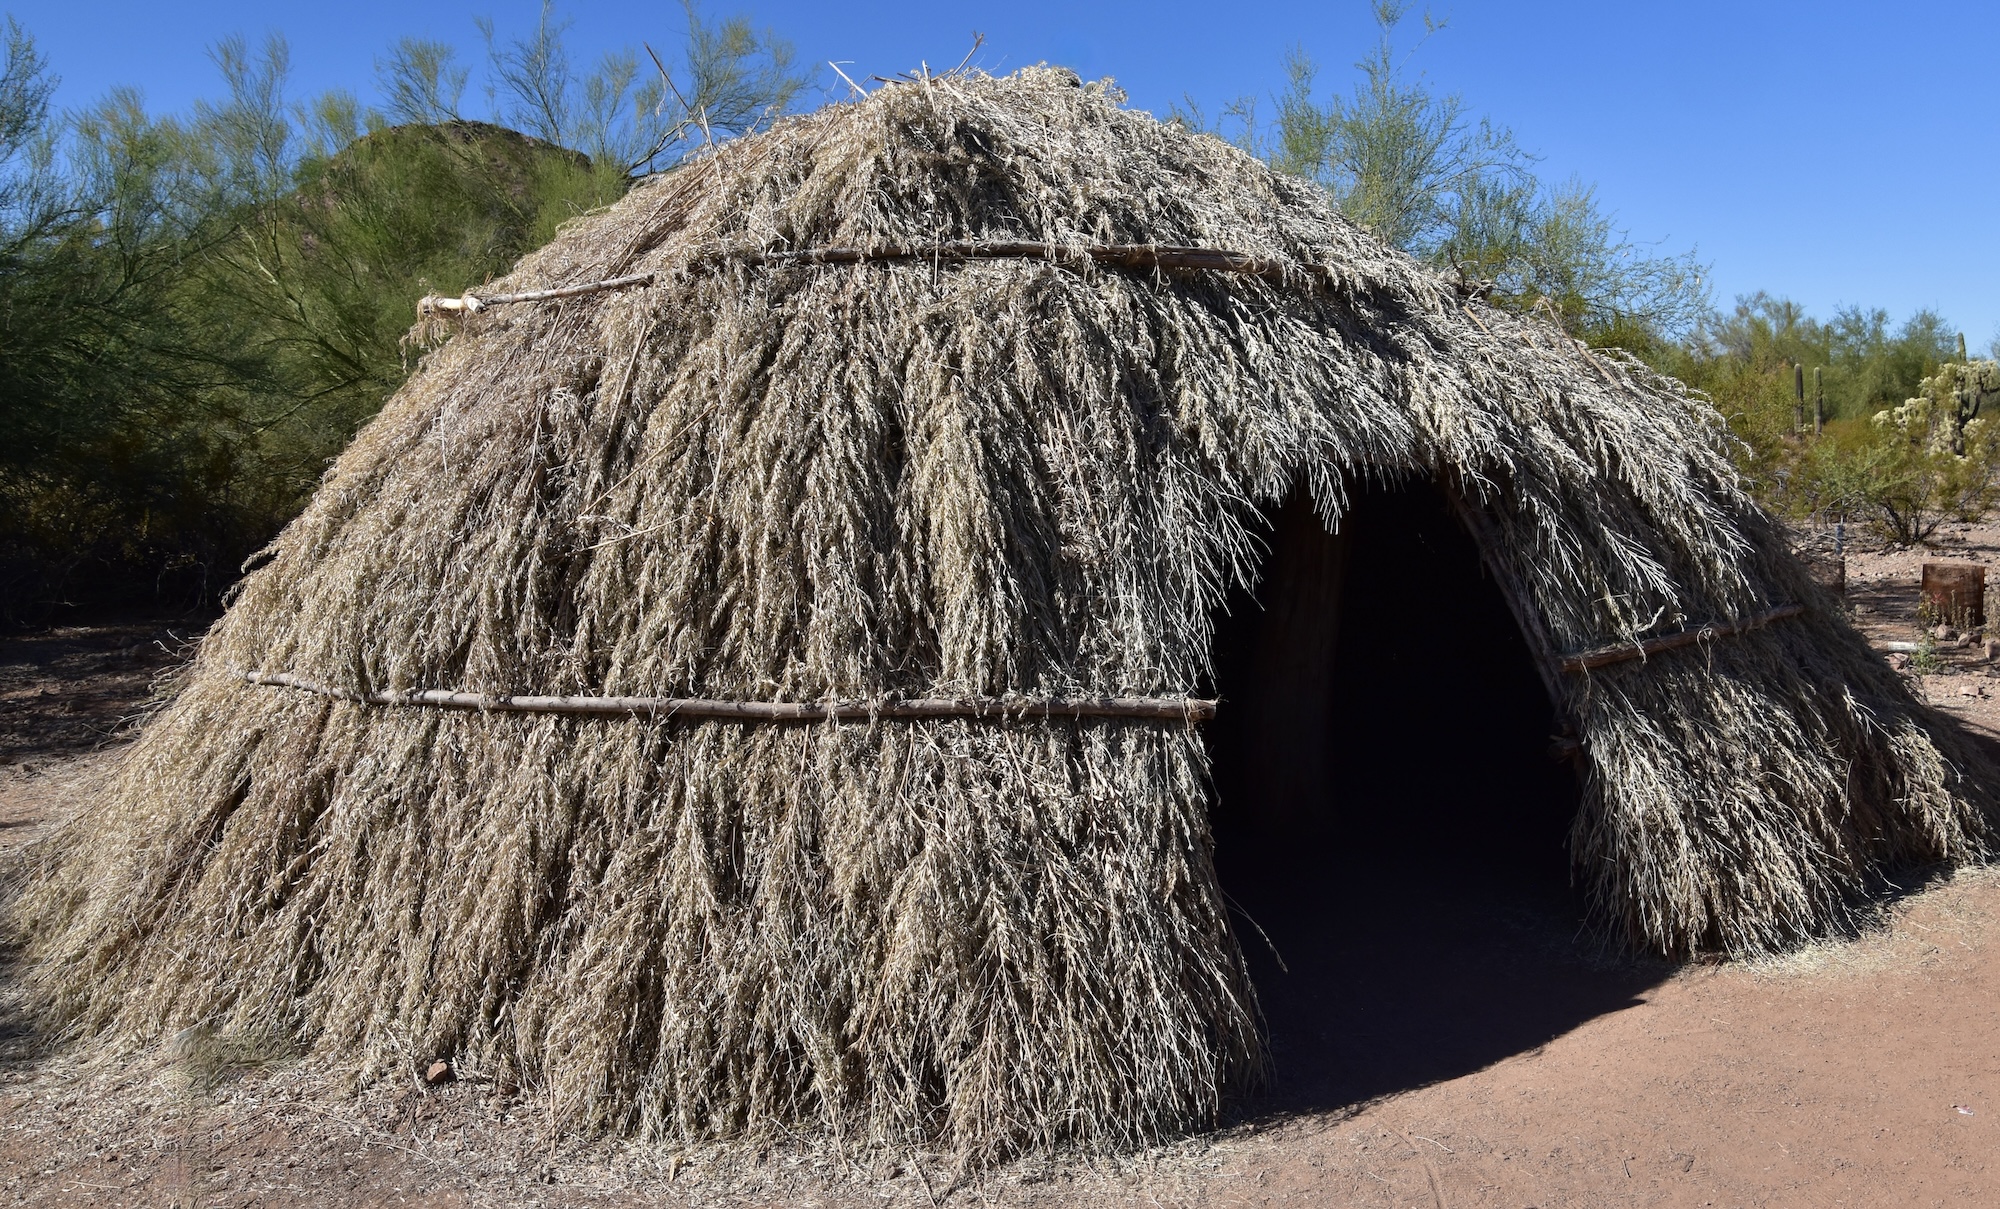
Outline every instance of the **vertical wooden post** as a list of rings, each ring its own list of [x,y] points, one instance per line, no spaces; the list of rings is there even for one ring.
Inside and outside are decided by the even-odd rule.
[[[1244,658],[1254,689],[1237,701],[1236,717],[1229,723],[1231,741],[1245,758],[1240,772],[1243,816],[1257,827],[1280,828],[1313,818],[1337,792],[1340,771],[1331,763],[1327,740],[1334,722],[1332,689],[1352,520],[1337,534],[1329,531],[1315,511],[1309,496],[1302,492],[1292,496],[1276,515],[1265,577],[1256,594],[1263,611]]]
[[[1816,436],[1823,431],[1824,415],[1824,402],[1822,372],[1822,368],[1816,366],[1813,371],[1814,395],[1814,429]]]
[[[1802,363],[1794,363],[1795,414],[1795,433],[1802,433],[1804,429],[1804,404],[1805,400],[1804,381],[1804,369]]]
[[[1985,565],[1975,563],[1927,562],[1921,564],[1920,613],[1926,625],[1946,624],[1958,630],[1985,625]]]

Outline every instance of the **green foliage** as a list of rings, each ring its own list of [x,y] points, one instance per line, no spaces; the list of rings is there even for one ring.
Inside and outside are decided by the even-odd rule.
[[[446,43],[406,36],[396,44],[386,62],[377,63],[378,88],[384,101],[386,119],[398,125],[440,125],[461,120],[460,104],[468,78],[468,70],[454,65],[455,50]]]
[[[529,39],[504,45],[489,35],[493,92],[515,116],[539,97],[547,140],[459,116],[468,75],[441,44],[405,38],[377,66],[384,111],[369,110],[339,90],[295,104],[287,98],[288,50],[277,38],[256,49],[233,37],[213,50],[225,92],[179,116],[149,116],[134,91],[118,90],[77,114],[55,115],[48,104],[55,82],[27,33],[10,20],[0,92],[0,419],[11,435],[0,447],[0,615],[21,616],[111,584],[150,584],[182,602],[211,597],[303,502],[331,459],[408,373],[402,341],[422,293],[465,290],[500,273],[574,217],[619,198],[635,173],[667,168],[710,136],[737,131],[790,103],[802,84],[784,44],[737,21],[708,24],[690,7],[681,82],[635,86],[631,52],[586,71],[574,68],[549,9]]]
[[[1371,52],[1355,65],[1360,77],[1348,94],[1315,99],[1318,65],[1300,48],[1287,55],[1285,88],[1274,98],[1276,115],[1268,124],[1260,119],[1255,98],[1239,98],[1211,124],[1192,103],[1176,113],[1182,122],[1229,138],[1283,170],[1313,179],[1332,192],[1344,212],[1388,242],[1459,275],[1500,305],[1551,312],[1567,327],[1595,343],[1639,344],[1687,332],[1708,309],[1702,270],[1692,253],[1666,257],[1632,241],[1599,207],[1592,187],[1575,180],[1552,186],[1542,182],[1510,129],[1469,114],[1461,97],[1434,93],[1424,78],[1406,73],[1393,36],[1410,10],[1405,0],[1378,0],[1373,6],[1380,36]],[[1425,14],[1426,38],[1445,27]]]
[[[435,288],[456,291],[478,284],[549,238],[562,221],[619,197],[624,174],[600,170],[586,157],[490,124],[456,120],[437,125],[387,127],[362,137],[331,158],[307,158],[295,170],[296,187],[286,195],[243,216],[234,238],[214,253],[219,270],[253,288],[266,347],[278,361],[284,399],[303,402],[315,435],[308,443],[322,462],[400,383],[407,369],[402,339],[410,325],[412,300]]]
[[[49,166],[53,143],[46,137],[50,98],[56,84],[28,34],[12,17],[7,17],[4,67],[0,67],[0,214],[7,221],[7,241],[0,251],[13,256],[42,232],[54,216],[50,212]]]
[[[221,432],[238,402],[227,388],[261,372],[238,314],[207,309],[205,284],[191,266],[223,237],[228,224],[211,218],[200,201],[218,179],[186,158],[180,128],[146,121],[132,93],[115,93],[66,125],[77,135],[58,147],[62,126],[45,106],[52,80],[24,32],[10,26],[8,66],[11,144],[4,190],[19,201],[8,209],[0,287],[0,421],[10,434],[0,454],[0,556],[11,573],[5,600],[10,611],[20,604],[24,560],[47,572],[33,588],[56,584],[91,557],[137,560],[155,573],[212,557],[229,542],[229,522],[205,507],[204,495],[229,490],[235,477],[235,452]]]
[[[1996,503],[1994,476],[2000,469],[2000,420],[1989,407],[2000,395],[2000,369],[1991,362],[1952,361],[1957,344],[1938,315],[1921,310],[1892,333],[1885,312],[1850,307],[1822,324],[1790,301],[1760,294],[1740,301],[1730,317],[1713,317],[1683,342],[1651,346],[1648,359],[1701,390],[1721,409],[1738,441],[1738,464],[1757,495],[1778,513],[1794,517],[1844,517],[1872,522],[1891,540],[1912,545],[1928,539],[1946,518],[1976,519]],[[1816,401],[1825,431],[1813,432]]]
[[[490,20],[479,22],[488,46],[491,86],[504,103],[503,115],[510,124],[548,143],[578,149],[596,161],[633,173],[658,170],[673,163],[672,150],[698,132],[704,140],[742,133],[792,104],[807,82],[797,71],[791,45],[771,31],[758,32],[741,16],[713,24],[704,21],[692,0],[682,0],[687,22],[683,88],[654,58],[646,71],[632,48],[608,54],[593,71],[578,73],[562,41],[569,22],[556,16],[552,0],[545,0],[533,34],[506,42],[499,39]],[[422,71],[442,73],[450,52],[438,65],[411,63]],[[437,47],[419,43],[434,57]]]
[[[2000,367],[1993,362],[1947,365],[1921,383],[1918,394],[1897,407],[1876,413],[1871,424],[1884,455],[1864,498],[1878,510],[1883,524],[1899,541],[1916,542],[1927,539],[1946,516],[1975,521],[1996,503],[1995,471],[2000,469],[2000,422],[1976,415],[1982,382],[2000,385]]]
[[[1932,311],[1919,311],[1892,333],[1886,311],[1847,307],[1825,323],[1813,319],[1795,302],[1760,293],[1739,300],[1729,316],[1711,315],[1682,341],[1653,350],[1657,365],[1708,394],[1733,422],[1781,424],[1789,432],[1795,417],[1795,367],[1805,367],[1809,388],[1812,372],[1819,369],[1827,418],[1864,418],[1915,395],[1923,380],[1953,356],[1954,343],[1943,320]]]
[[[1934,619],[1926,615],[1928,605],[1919,609],[1919,625],[1916,648],[1910,663],[1910,670],[1920,676],[1934,675],[1945,671],[1945,662],[1938,652],[1935,636],[1933,632]]]

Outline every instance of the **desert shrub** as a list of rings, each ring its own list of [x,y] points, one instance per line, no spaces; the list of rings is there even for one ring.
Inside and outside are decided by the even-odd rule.
[[[224,94],[173,115],[148,114],[135,91],[121,90],[71,114],[51,108],[55,78],[25,28],[7,19],[0,79],[0,431],[0,622],[97,599],[148,596],[181,607],[215,600],[248,555],[269,540],[309,497],[327,464],[410,372],[403,341],[421,294],[463,291],[499,274],[578,215],[616,200],[639,174],[668,170],[708,137],[735,133],[789,104],[803,83],[783,42],[737,18],[711,24],[690,7],[676,86],[628,50],[587,71],[571,64],[562,21],[546,5],[530,36],[509,41],[485,25],[494,116],[533,133],[464,118],[458,108],[468,75],[443,44],[404,38],[379,68],[383,111],[369,110],[339,89],[298,103],[287,96],[288,51],[280,38],[256,48],[235,37],[214,46]]]
[[[1191,99],[1173,109],[1177,122],[1224,137],[1288,173],[1312,180],[1328,191],[1343,212],[1384,240],[1454,275],[1465,288],[1506,309],[1543,313],[1594,345],[1677,339],[1709,309],[1705,267],[1692,251],[1671,254],[1632,238],[1601,204],[1592,185],[1581,179],[1547,182],[1534,172],[1535,160],[1507,126],[1474,114],[1460,95],[1437,92],[1423,74],[1410,71],[1411,50],[1397,46],[1398,33],[1413,9],[1408,0],[1374,0],[1377,41],[1358,63],[1349,89],[1319,90],[1319,65],[1300,47],[1285,57],[1285,86],[1265,109],[1254,96],[1238,97],[1211,121]],[[1426,38],[1445,27],[1427,12],[1422,15]]]
[[[1868,521],[1890,540],[1908,545],[1927,541],[1945,519],[1978,520],[2000,501],[2000,417],[1980,414],[1982,404],[2000,395],[1988,386],[2000,383],[2000,366],[1992,362],[1948,363],[1921,382],[1913,396],[1866,419],[1836,419],[1819,434],[1791,432],[1790,417],[1769,406],[1731,416],[1739,443],[1738,462],[1767,505],[1790,518],[1843,517]]]
[[[1992,417],[1978,416],[1978,384],[1990,381],[2000,385],[2000,368],[1991,362],[1946,366],[1922,383],[1919,393],[1895,408],[1878,412],[1870,424],[1877,437],[1864,458],[1864,497],[1879,522],[1896,540],[1910,544],[1928,539],[1943,519],[1978,520],[1996,503],[1995,473],[2000,470],[2000,428]]]

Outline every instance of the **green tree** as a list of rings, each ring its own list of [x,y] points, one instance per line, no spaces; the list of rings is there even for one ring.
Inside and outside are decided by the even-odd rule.
[[[1737,439],[1738,465],[1757,496],[1781,515],[1870,519],[1892,540],[1911,544],[1927,539],[1944,517],[1976,515],[1988,506],[1995,453],[1992,425],[1981,409],[1992,401],[1985,363],[1955,364],[1957,341],[1938,314],[1921,310],[1893,329],[1885,311],[1847,307],[1827,321],[1816,320],[1795,302],[1761,293],[1740,299],[1730,315],[1711,315],[1683,340],[1651,350],[1653,363],[1705,393],[1724,415]],[[1825,417],[1824,432],[1815,431],[1814,411]]]
[[[0,614],[17,615],[114,585],[144,584],[183,601],[211,598],[307,497],[330,459],[402,380],[414,299],[433,290],[456,292],[492,278],[575,216],[617,199],[640,173],[668,169],[710,137],[741,129],[790,104],[803,85],[782,42],[737,20],[711,24],[689,7],[676,84],[655,66],[650,90],[635,83],[630,51],[587,71],[574,68],[551,11],[528,38],[507,44],[489,36],[488,92],[504,115],[541,96],[558,118],[549,141],[461,116],[468,72],[440,44],[403,39],[377,64],[382,111],[338,90],[296,103],[287,96],[288,52],[282,40],[225,39],[212,52],[225,89],[182,115],[149,116],[135,91],[119,89],[75,115],[50,112],[54,80],[27,33],[10,20],[0,92],[0,420],[11,433],[0,449]]]
[[[226,430],[236,404],[232,386],[259,376],[262,363],[238,315],[206,306],[196,265],[229,229],[208,191],[215,177],[189,163],[179,127],[147,121],[133,93],[121,90],[68,122],[56,120],[45,104],[53,81],[24,31],[10,23],[7,72],[10,139],[6,188],[5,271],[0,273],[0,421],[10,433],[0,458],[0,575],[6,576],[6,611],[15,612],[24,598],[59,590],[77,569],[93,561],[143,565],[153,577],[201,571],[241,541],[239,509],[227,497],[237,469]]]
[[[1287,55],[1285,88],[1275,97],[1275,117],[1265,123],[1254,98],[1237,99],[1211,124],[1191,103],[1177,115],[1185,122],[1232,139],[1285,171],[1313,179],[1328,189],[1344,212],[1385,240],[1424,260],[1456,271],[1463,280],[1504,306],[1552,310],[1568,328],[1601,343],[1651,343],[1691,330],[1708,308],[1703,269],[1692,253],[1665,256],[1633,241],[1598,205],[1593,188],[1579,181],[1547,186],[1510,129],[1471,114],[1460,95],[1435,93],[1422,75],[1409,75],[1394,37],[1411,10],[1406,0],[1375,0],[1378,41],[1356,65],[1358,78],[1350,90],[1317,99],[1318,65],[1300,48]],[[1425,14],[1426,39],[1445,28]]]
[[[643,68],[636,48],[607,53],[593,70],[578,69],[563,40],[570,23],[557,15],[553,0],[544,0],[536,27],[528,36],[502,41],[488,18],[479,22],[489,53],[489,90],[504,121],[538,139],[581,151],[594,161],[633,174],[656,171],[671,164],[695,142],[741,134],[789,107],[806,85],[789,43],[771,31],[759,32],[740,15],[712,23],[703,18],[694,0],[683,0],[686,27],[679,80],[646,48],[651,70]],[[443,69],[424,60],[411,65],[433,76]]]

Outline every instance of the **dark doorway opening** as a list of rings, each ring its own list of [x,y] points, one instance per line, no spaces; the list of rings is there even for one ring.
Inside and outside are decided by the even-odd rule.
[[[1269,555],[1257,591],[1236,594],[1217,633],[1216,664],[1221,710],[1213,726],[1216,862],[1270,1033],[1274,1077],[1253,1107],[1283,1111],[1338,1107],[1470,1072],[1543,1043],[1594,1016],[1628,1006],[1663,970],[1609,959],[1581,939],[1586,906],[1570,881],[1566,841],[1578,800],[1574,771],[1549,755],[1554,712],[1525,642],[1499,591],[1485,576],[1477,547],[1434,486],[1415,484],[1357,492],[1336,534],[1328,531],[1301,494],[1269,516]]]

